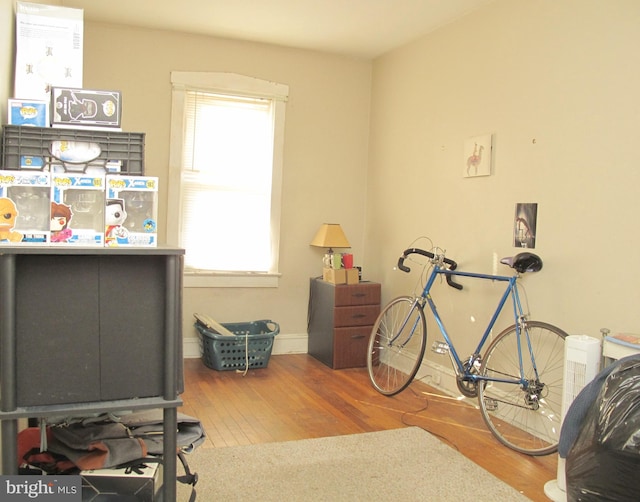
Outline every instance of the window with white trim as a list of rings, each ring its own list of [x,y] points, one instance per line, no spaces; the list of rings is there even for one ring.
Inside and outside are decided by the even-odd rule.
[[[170,242],[185,248],[185,286],[231,285],[260,286],[277,285],[280,220],[280,205],[285,108],[289,86],[240,75],[225,73],[172,72],[172,107],[168,230]],[[217,285],[210,282],[217,277]]]

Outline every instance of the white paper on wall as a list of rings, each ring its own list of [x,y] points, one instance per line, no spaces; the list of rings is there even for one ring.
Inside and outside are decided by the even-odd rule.
[[[50,100],[50,87],[59,86],[82,88],[83,76],[83,10],[49,5],[17,2],[16,9],[16,59],[14,93],[14,98]]]

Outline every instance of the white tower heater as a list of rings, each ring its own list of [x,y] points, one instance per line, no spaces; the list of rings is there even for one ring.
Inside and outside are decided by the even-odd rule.
[[[571,404],[580,392],[599,372],[602,355],[601,340],[585,335],[571,335],[566,338],[565,343],[563,384],[563,397],[561,419],[563,420]],[[555,502],[566,502],[566,496],[565,459],[558,457],[557,479],[546,483],[544,489],[546,496]]]

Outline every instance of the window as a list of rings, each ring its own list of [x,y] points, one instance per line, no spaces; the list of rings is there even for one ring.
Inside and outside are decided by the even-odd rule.
[[[230,73],[173,72],[169,202],[168,229],[169,241],[185,248],[185,286],[277,286],[284,117],[288,86]]]

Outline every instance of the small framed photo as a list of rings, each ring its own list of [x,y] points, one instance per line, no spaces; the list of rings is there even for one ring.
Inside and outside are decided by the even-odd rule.
[[[464,159],[463,176],[468,177],[487,176],[491,175],[492,157],[492,134],[486,134],[468,138],[464,144]]]
[[[518,203],[516,206],[514,222],[514,247],[534,249],[536,244],[537,218],[538,203]]]

